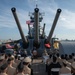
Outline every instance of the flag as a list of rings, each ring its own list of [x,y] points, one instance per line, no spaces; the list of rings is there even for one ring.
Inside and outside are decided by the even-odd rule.
[[[33,22],[29,20],[25,22],[27,23],[25,24],[33,25],[34,22]]]
[[[11,44],[6,44],[6,48],[9,49],[14,48],[14,46],[9,45]]]

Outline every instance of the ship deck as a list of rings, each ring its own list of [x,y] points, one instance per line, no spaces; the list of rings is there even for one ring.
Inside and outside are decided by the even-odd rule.
[[[32,64],[33,74],[34,75],[47,75],[47,73],[45,71],[45,65],[42,61],[42,58],[37,58],[39,59],[34,59]]]

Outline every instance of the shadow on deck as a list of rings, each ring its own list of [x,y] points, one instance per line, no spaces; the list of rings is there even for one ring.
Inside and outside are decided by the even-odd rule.
[[[33,62],[32,66],[33,72],[34,75],[47,75],[47,73],[45,71],[45,64],[43,63],[41,58],[37,59],[34,59]]]

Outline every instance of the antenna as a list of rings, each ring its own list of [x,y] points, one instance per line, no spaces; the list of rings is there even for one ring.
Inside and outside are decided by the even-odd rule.
[[[36,9],[38,7],[37,3],[36,5]]]
[[[38,6],[38,0],[35,0],[36,9]]]

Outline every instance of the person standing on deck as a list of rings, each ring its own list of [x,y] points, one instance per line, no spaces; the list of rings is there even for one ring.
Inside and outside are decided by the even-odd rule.
[[[32,52],[34,60],[36,57],[37,59],[37,51],[36,47],[34,47]]]
[[[52,61],[52,55],[49,55],[49,57],[46,61],[46,72],[48,72],[48,67]]]
[[[58,60],[57,59],[56,56],[53,56],[53,62],[49,65],[48,70],[48,75],[59,75],[59,70],[61,67],[60,63],[56,61]]]
[[[22,62],[21,61],[17,68],[18,72],[17,75],[26,75],[22,72],[24,71],[24,67]]]
[[[71,75],[71,68],[68,67],[67,64],[68,63],[67,60],[64,59],[63,61],[63,65],[61,69],[59,71],[59,75],[63,75],[61,74],[66,75]]]
[[[4,60],[4,56],[0,55],[0,68],[3,64]]]
[[[5,63],[0,67],[1,71],[0,75],[9,75],[5,72],[7,72],[7,69],[8,65],[9,64]]]
[[[4,63],[4,57],[1,53],[0,58],[0,68]],[[0,71],[1,73],[1,69]]]
[[[16,54],[15,59],[16,60],[14,60],[17,65],[22,61],[18,60],[18,56]]]
[[[71,65],[71,69],[72,75],[75,75],[75,59],[74,57],[74,61]]]
[[[43,59],[43,61],[46,65],[46,61],[49,57],[48,53],[47,53],[46,49],[45,49],[42,55]]]
[[[15,59],[13,55],[11,57],[12,61],[12,65],[15,69],[16,68],[18,64],[16,62],[15,64]]]
[[[15,75],[16,73],[16,68],[15,68],[12,66],[13,62],[12,63],[12,58],[9,58],[7,62],[8,63],[7,72],[8,75]]]
[[[24,70],[24,74],[32,75],[31,74],[31,68],[28,67],[31,62],[31,59],[28,57],[27,57],[23,60]]]

